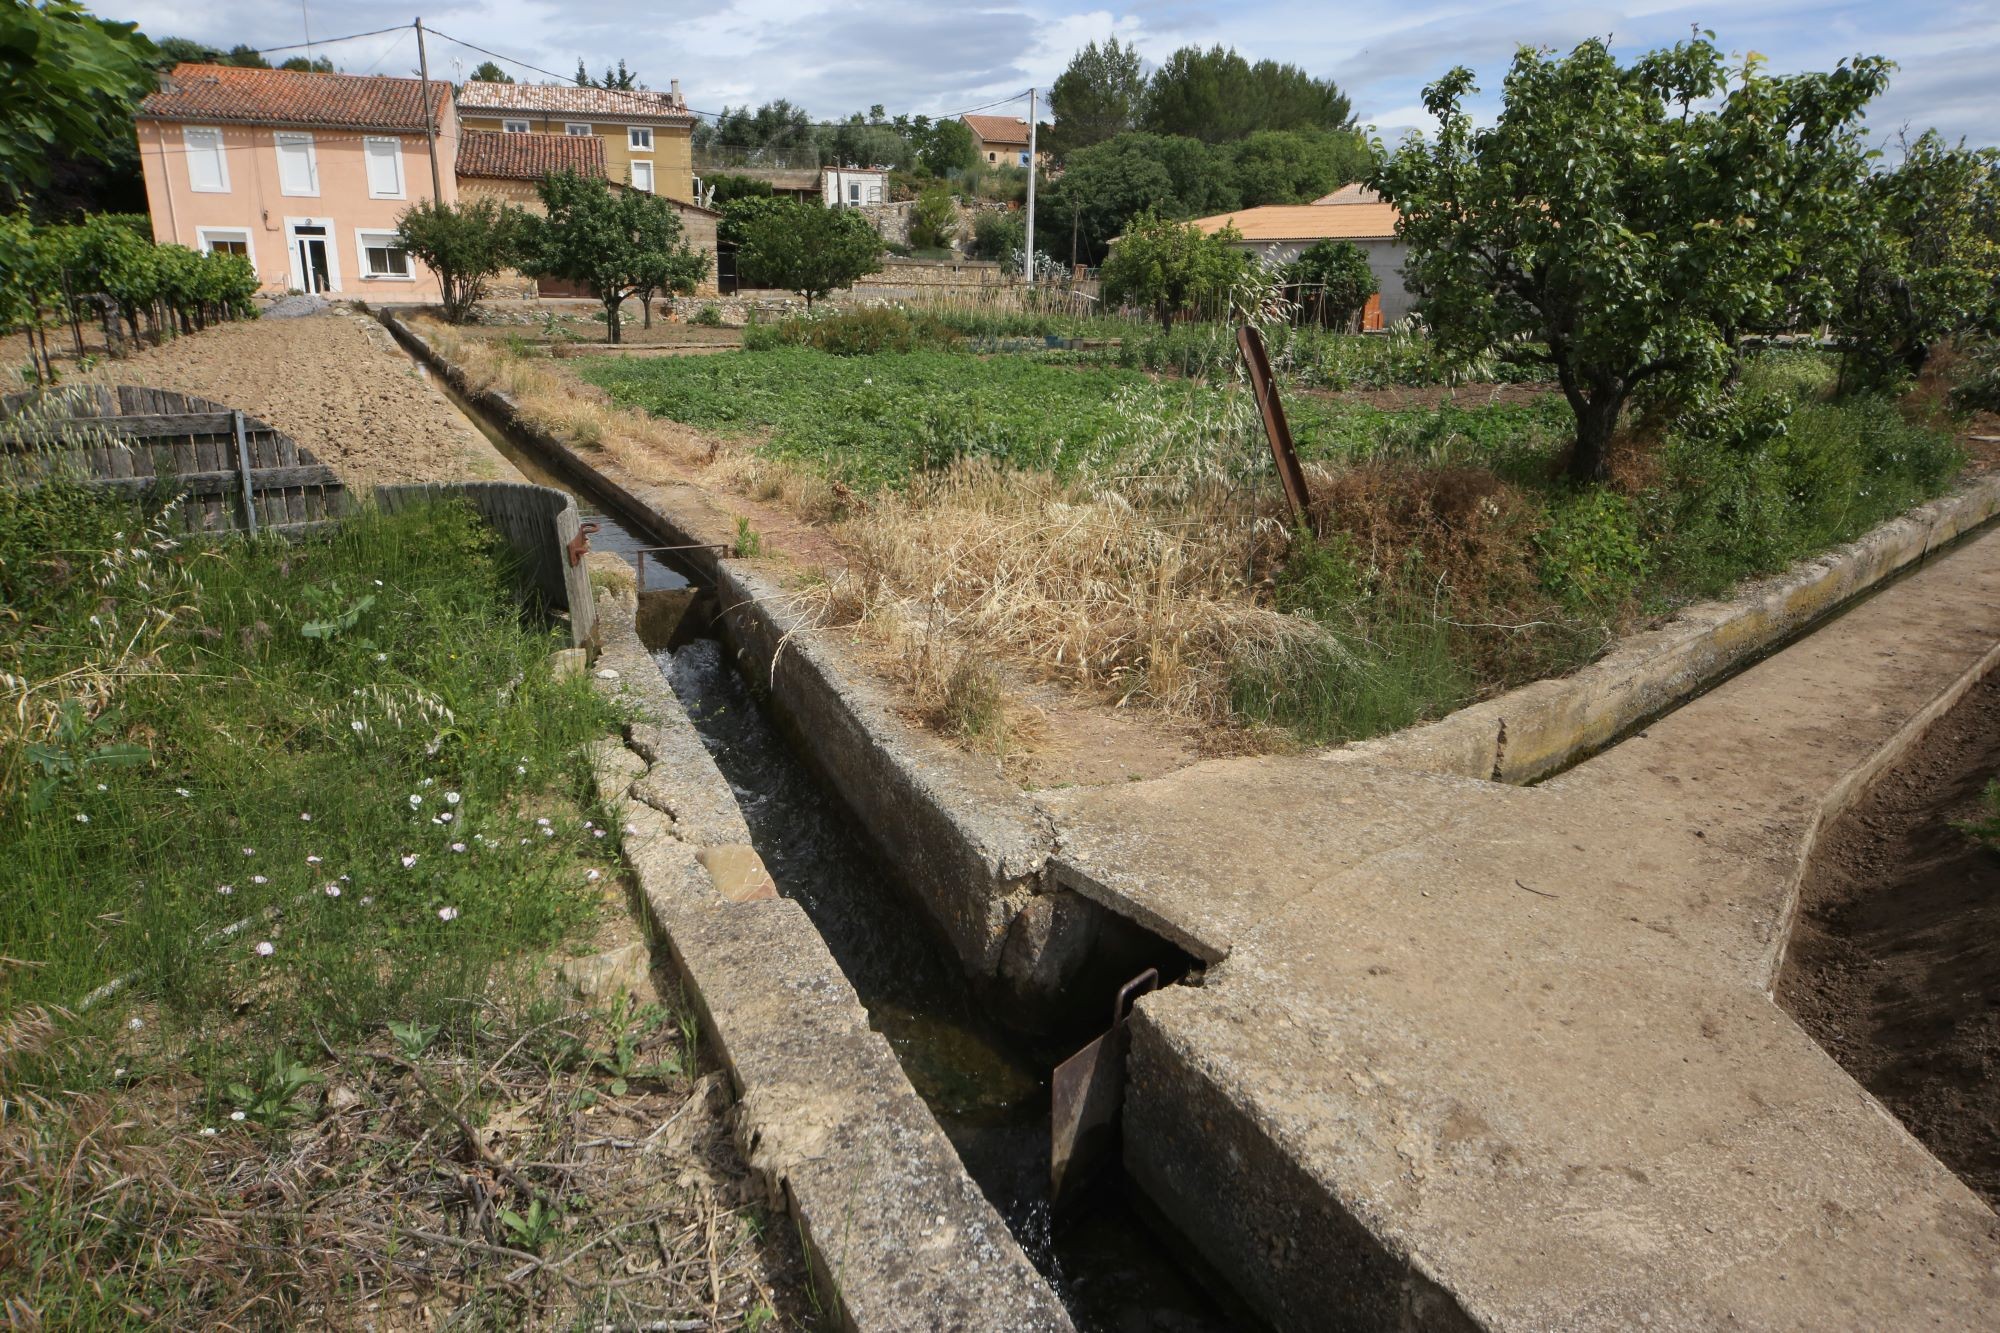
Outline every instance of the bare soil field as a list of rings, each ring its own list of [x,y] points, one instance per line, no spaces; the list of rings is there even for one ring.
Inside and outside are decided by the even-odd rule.
[[[1956,826],[1979,812],[1982,790],[2000,771],[2000,674],[1983,681],[1826,833],[1808,869],[1799,921],[1778,998],[1831,1054],[1987,1202],[2000,1208],[2000,855]]]
[[[375,321],[351,312],[335,311],[310,317],[227,324],[99,365],[80,378],[96,383],[145,385],[199,395],[258,417],[287,434],[354,485],[461,479],[510,479],[517,474],[477,429],[461,416]]]

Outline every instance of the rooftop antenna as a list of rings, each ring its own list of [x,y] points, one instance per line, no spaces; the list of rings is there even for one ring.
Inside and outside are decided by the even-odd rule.
[[[310,25],[308,5],[307,0],[301,0],[302,23],[304,28],[306,55],[309,64],[312,59],[312,40],[310,36]]]

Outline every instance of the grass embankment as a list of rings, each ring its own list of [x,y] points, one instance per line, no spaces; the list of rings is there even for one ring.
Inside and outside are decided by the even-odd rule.
[[[457,507],[354,518],[320,539],[176,543],[159,516],[63,483],[0,492],[0,684],[8,698],[0,739],[6,880],[0,918],[0,1309],[33,1327],[115,1327],[623,1317],[638,1307],[713,1314],[724,1281],[733,1300],[755,1298],[731,1198],[698,1206],[637,1152],[591,1152],[579,1113],[596,1106],[600,1136],[641,1136],[691,1098],[694,1046],[677,1015],[635,1002],[593,1014],[556,1000],[542,961],[586,943],[611,912],[617,836],[592,809],[584,747],[616,722],[585,682],[551,677],[552,633],[522,623],[504,558],[477,517]],[[716,1265],[628,1284],[619,1237],[718,1226]],[[703,1106],[668,1146],[699,1156],[715,1127]]]
[[[1164,378],[1103,364],[1130,349],[973,357],[962,319],[872,311],[764,330],[744,353],[686,361],[589,361],[578,372],[620,404],[740,439],[767,461],[833,483],[842,501],[831,510],[856,557],[852,576],[826,594],[834,614],[885,622],[940,698],[947,677],[983,653],[1010,654],[1040,672],[1193,715],[1278,726],[1312,743],[1367,736],[1439,715],[1484,694],[1579,665],[1630,624],[1825,549],[1944,489],[1962,462],[1943,424],[1885,398],[1832,400],[1832,366],[1814,354],[1771,354],[1752,361],[1737,389],[1706,408],[1634,422],[1610,487],[1576,492],[1560,476],[1571,420],[1559,396],[1502,401],[1485,385],[1465,385],[1437,406],[1395,409],[1301,393],[1287,399],[1294,437],[1315,474],[1312,529],[1291,534],[1277,505],[1260,423],[1231,373],[1229,330],[1197,327],[1159,335],[1162,347],[1180,341],[1198,378]],[[1439,371],[1422,340],[1345,338],[1309,331],[1275,335],[1280,375],[1294,382],[1434,383]]]

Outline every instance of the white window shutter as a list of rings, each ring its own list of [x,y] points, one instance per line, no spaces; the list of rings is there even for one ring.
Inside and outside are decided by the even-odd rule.
[[[400,140],[392,138],[370,138],[365,141],[367,171],[370,194],[375,197],[400,197],[403,193],[403,184]]]
[[[276,140],[281,192],[287,195],[315,195],[317,191],[312,156],[312,140],[309,134],[278,134]]]
[[[216,129],[186,127],[183,132],[185,153],[191,189],[200,192],[227,192],[228,185],[220,131]]]

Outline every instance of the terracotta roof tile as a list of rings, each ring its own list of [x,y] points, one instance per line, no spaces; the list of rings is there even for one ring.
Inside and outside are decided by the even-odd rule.
[[[598,136],[539,133],[509,133],[471,129],[461,129],[455,169],[457,176],[470,177],[539,180],[563,170],[587,176],[608,177],[603,139]]]
[[[1398,214],[1394,205],[1379,202],[1338,205],[1268,205],[1194,220],[1194,225],[1210,235],[1232,224],[1246,241],[1299,241],[1325,239],[1381,239],[1393,237]]]
[[[476,114],[528,112],[562,115],[597,116],[625,121],[640,120],[659,122],[691,123],[695,117],[674,94],[642,90],[618,90],[546,84],[516,84],[469,81],[461,87],[457,100],[461,111]]]
[[[1018,144],[1025,148],[1029,140],[1029,129],[1026,120],[1016,117],[981,115],[965,115],[961,118],[979,140],[985,143]]]
[[[426,126],[421,82],[415,79],[320,73],[184,63],[177,65],[159,90],[144,98],[137,113],[139,117],[178,121],[240,122],[422,132]],[[442,119],[448,103],[450,84],[434,79],[430,85],[435,114]]]

